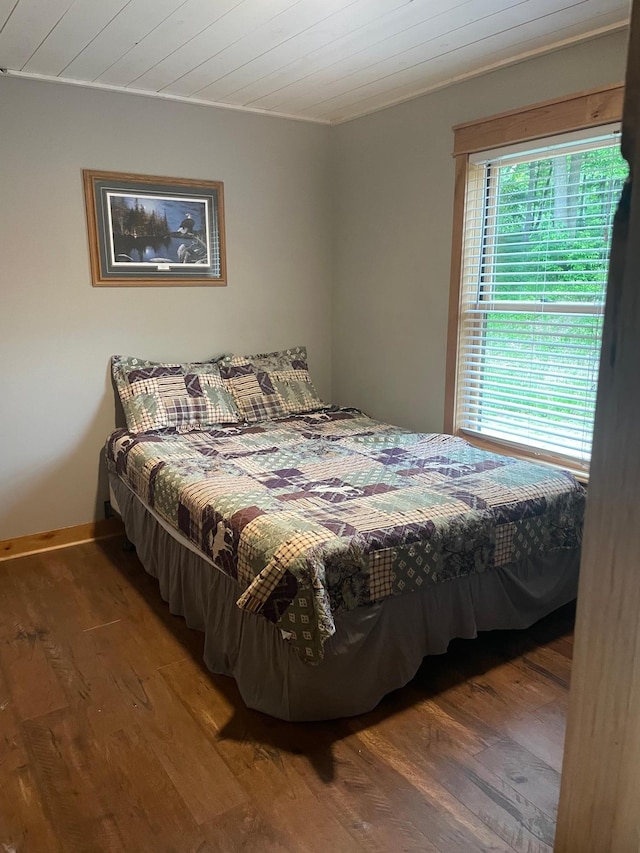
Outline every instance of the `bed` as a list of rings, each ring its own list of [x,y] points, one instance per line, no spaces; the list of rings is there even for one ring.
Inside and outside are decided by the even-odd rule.
[[[126,364],[128,388],[141,383],[148,398],[144,415],[158,415],[157,382],[173,389],[161,405],[164,418],[178,399],[177,416],[161,427],[115,430],[105,445],[111,494],[145,569],[158,578],[161,595],[190,626],[205,632],[204,661],[211,671],[234,677],[246,705],[285,720],[313,720],[353,715],[372,709],[385,694],[409,682],[426,655],[444,653],[451,639],[499,628],[524,628],[576,597],[585,491],[568,472],[483,451],[454,436],[415,433],[371,419],[358,410],[323,406],[304,375],[307,353],[286,351],[292,379],[274,353],[176,369],[147,363]],[[194,399],[208,387],[217,406],[224,390],[232,417],[208,423],[199,400],[196,424],[185,422],[185,387],[191,382]],[[255,387],[256,372],[247,371],[247,362],[268,368],[271,381],[256,380],[279,397],[281,405],[270,410]],[[210,417],[221,418],[220,407]]]

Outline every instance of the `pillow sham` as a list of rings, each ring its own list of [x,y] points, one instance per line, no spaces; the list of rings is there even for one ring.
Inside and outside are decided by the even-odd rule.
[[[124,411],[128,430],[133,433],[149,432],[168,427],[174,427],[180,432],[210,428],[221,423],[237,423],[241,419],[232,395],[223,382],[218,362],[192,363],[159,363],[146,360],[116,355],[112,357],[112,373]]]
[[[242,417],[249,422],[264,420],[312,411],[325,406],[315,390],[308,371],[306,346],[298,346],[286,350],[247,356],[227,356],[220,361],[220,372],[227,389],[231,392]]]

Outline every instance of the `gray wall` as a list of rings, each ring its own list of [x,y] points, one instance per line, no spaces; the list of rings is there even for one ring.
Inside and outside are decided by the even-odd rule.
[[[203,359],[227,351],[262,351],[305,342],[309,349],[310,365],[320,393],[330,398],[330,219],[327,175],[330,128],[323,126],[49,83],[6,78],[0,80],[0,527],[0,539],[83,523],[100,516],[107,491],[103,472],[99,477],[99,452],[114,423],[114,397],[108,374],[109,355],[119,353],[161,360]],[[227,288],[91,288],[81,172],[85,168],[220,180],[225,182],[228,278]]]
[[[376,417],[426,432],[443,430],[446,347],[454,174],[452,125],[547,99],[623,80],[627,34],[615,34],[500,70],[334,128],[333,149],[336,194],[334,202],[333,348],[333,402],[358,406]]]

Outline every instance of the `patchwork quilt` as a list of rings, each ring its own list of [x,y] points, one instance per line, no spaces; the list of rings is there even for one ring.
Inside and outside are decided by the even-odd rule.
[[[323,657],[323,644],[335,631],[334,615],[398,595],[408,594],[465,575],[518,566],[529,558],[580,547],[585,491],[568,472],[483,451],[454,436],[418,434],[372,420],[354,409],[334,409],[249,425],[223,425],[212,430],[181,434],[171,431],[137,434],[117,429],[106,442],[108,465],[141,499],[239,584],[237,606],[275,622],[303,660],[314,663]]]

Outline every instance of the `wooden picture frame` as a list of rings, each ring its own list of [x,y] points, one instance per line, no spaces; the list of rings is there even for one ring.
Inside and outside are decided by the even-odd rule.
[[[226,286],[226,267],[223,182],[207,181],[89,170],[83,170],[83,177],[88,228],[90,262],[93,286]]]

